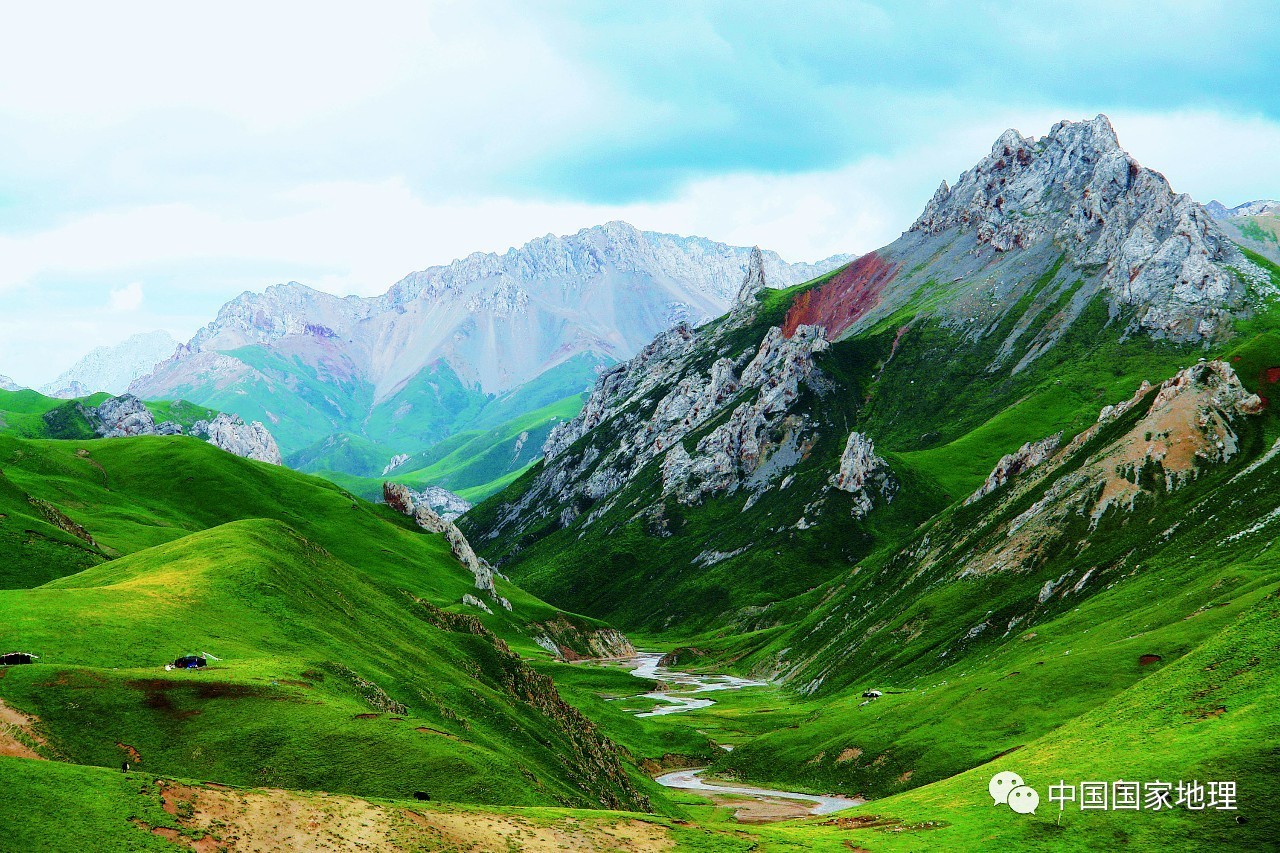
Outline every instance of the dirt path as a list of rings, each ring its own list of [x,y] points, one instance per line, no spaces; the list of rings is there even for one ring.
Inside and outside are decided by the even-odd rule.
[[[35,719],[22,713],[0,701],[0,756],[25,758],[44,760],[44,756],[40,755],[30,744],[45,745],[44,739],[37,734],[34,727]]]
[[[418,809],[377,805],[349,796],[299,793],[282,790],[244,790],[211,785],[193,786],[163,781],[164,808],[183,829],[136,824],[139,828],[201,853],[224,850],[228,853],[360,850],[406,853],[413,851],[497,851],[518,850],[536,853],[559,851],[618,851],[625,853],[661,853],[675,848],[665,827],[638,820],[603,815],[598,819],[583,816],[535,822],[516,815],[496,814],[445,806]]]

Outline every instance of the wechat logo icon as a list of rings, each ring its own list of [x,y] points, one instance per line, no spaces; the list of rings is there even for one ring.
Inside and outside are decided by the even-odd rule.
[[[1036,790],[1025,784],[1024,780],[1016,773],[1005,771],[994,775],[989,783],[988,789],[995,805],[1007,805],[1014,811],[1020,814],[1034,814],[1039,802],[1039,796]]]

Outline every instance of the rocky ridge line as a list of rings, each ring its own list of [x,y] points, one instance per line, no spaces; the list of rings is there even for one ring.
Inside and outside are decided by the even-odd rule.
[[[873,441],[861,433],[853,430],[849,435],[836,472],[831,479],[831,486],[854,495],[854,501],[851,511],[854,518],[863,518],[872,510],[877,502],[891,503],[899,487],[886,460],[876,454]]]
[[[387,482],[383,484],[384,502],[392,509],[413,519],[419,527],[431,533],[439,533],[444,535],[455,558],[473,574],[476,588],[487,593],[495,602],[509,612],[512,608],[511,602],[497,593],[492,566],[478,557],[463,533],[452,521],[444,519],[425,503],[416,502],[413,492],[401,484]]]
[[[951,186],[943,182],[909,232],[939,234],[952,229],[972,230],[979,242],[1004,253],[1052,240],[1079,270],[1098,270],[1114,304],[1139,307],[1138,325],[1152,333],[1183,341],[1213,340],[1230,334],[1234,311],[1246,308],[1249,288],[1271,289],[1266,274],[1246,259],[1204,208],[1186,194],[1175,194],[1164,176],[1137,163],[1120,145],[1108,118],[1101,115],[1088,122],[1059,122],[1039,141],[1009,129],[998,139],[989,154]]]
[[[771,327],[757,346],[747,348],[735,357],[720,356],[705,370],[692,367],[699,351],[723,351],[723,339],[750,319],[752,312],[735,312],[711,331],[703,332],[681,325],[659,336],[631,360],[602,373],[578,417],[555,426],[544,445],[544,467],[532,485],[488,533],[492,537],[537,506],[564,504],[560,519],[562,527],[573,523],[585,505],[593,506],[585,525],[590,525],[613,505],[607,499],[629,482],[649,463],[661,457],[662,491],[685,503],[694,504],[713,493],[730,493],[746,486],[754,497],[798,463],[812,438],[806,417],[790,413],[805,385],[819,386],[813,357],[829,347],[821,327],[800,325],[790,337],[779,327]],[[768,284],[763,269],[753,264],[740,288],[747,303]],[[722,424],[700,438],[691,451],[683,440],[745,395]],[[575,453],[575,443],[607,424],[615,439],[594,441]]]

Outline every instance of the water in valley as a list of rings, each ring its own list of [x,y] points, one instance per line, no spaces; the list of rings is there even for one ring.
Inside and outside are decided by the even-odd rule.
[[[703,776],[707,768],[678,770],[657,777],[656,781],[665,787],[691,791],[714,799],[725,798],[735,801],[745,798],[755,804],[738,809],[739,819],[759,821],[828,814],[862,804],[865,800],[839,796],[825,796],[706,781]],[[767,686],[766,682],[719,674],[694,674],[675,671],[660,664],[662,655],[658,653],[640,653],[631,663],[631,675],[660,682],[668,690],[651,692],[643,695],[662,703],[652,710],[636,714],[637,717],[656,717],[688,712],[713,706],[716,701],[705,694],[721,691]]]

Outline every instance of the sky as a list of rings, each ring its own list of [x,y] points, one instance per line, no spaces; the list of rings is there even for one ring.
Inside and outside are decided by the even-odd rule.
[[[312,3],[34,3],[8,7],[0,34],[0,333],[0,371],[29,386],[48,382],[90,348],[160,327],[184,341],[234,295],[292,279],[338,294],[377,295],[410,271],[619,218],[644,228],[771,248],[793,261],[875,249],[906,229],[942,179],[955,180],[1008,126],[1039,137],[1056,121],[1109,114],[1127,150],[1201,201],[1280,198],[1280,18],[1271,2],[847,2],[439,2],[334,4]]]

